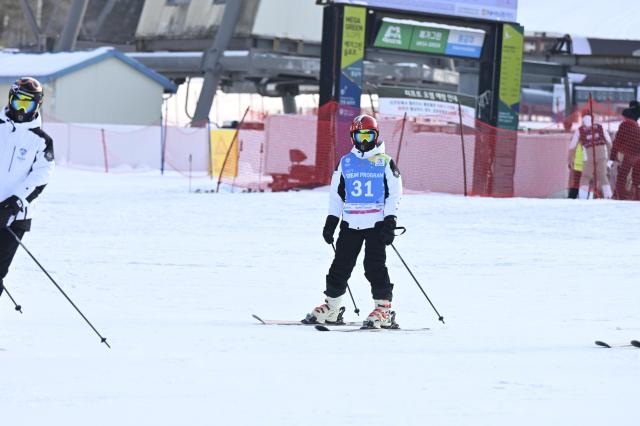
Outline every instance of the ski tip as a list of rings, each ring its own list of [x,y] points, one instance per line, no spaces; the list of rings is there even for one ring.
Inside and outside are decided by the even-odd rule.
[[[606,348],[611,348],[611,346],[605,342],[601,341],[595,341],[595,344],[598,346]]]
[[[631,345],[635,347],[640,348],[640,341],[636,340],[632,340],[630,343]]]
[[[315,329],[319,331],[330,331],[330,329],[325,326],[321,325],[315,325]]]
[[[267,323],[258,316],[254,314],[252,314],[252,317],[260,322],[260,323],[265,324]]]

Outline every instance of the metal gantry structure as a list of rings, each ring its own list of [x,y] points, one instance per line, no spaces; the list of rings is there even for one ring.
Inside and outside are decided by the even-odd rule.
[[[227,1],[224,8],[224,12],[221,23],[217,31],[212,44],[210,48],[205,51],[202,57],[201,71],[203,72],[203,84],[192,122],[197,126],[206,126],[213,101],[223,72],[220,59],[228,48],[242,10],[244,0],[236,0],[235,2]]]
[[[55,48],[55,52],[74,50],[78,36],[88,4],[89,0],[72,0],[65,25]]]
[[[270,0],[242,0],[226,2],[218,0],[208,3],[224,9],[218,24],[211,23],[207,31],[193,36],[169,33],[157,38],[134,37],[126,43],[127,54],[178,83],[194,77],[204,77],[204,84],[193,121],[200,121],[207,116],[218,88],[230,92],[254,93],[282,98],[285,112],[295,112],[295,95],[305,93],[318,93],[320,73],[320,42],[288,38],[284,35],[271,37],[238,30],[239,22],[250,22],[259,7]],[[550,89],[552,84],[565,83],[567,108],[571,106],[571,90],[567,76],[571,73],[584,74],[591,85],[634,86],[640,85],[640,42],[629,42],[630,46],[626,51],[619,50],[626,42],[610,39],[607,47],[588,55],[575,52],[569,36],[551,36],[543,34],[538,36],[527,36],[523,73],[523,87]],[[368,93],[376,93],[376,88],[383,83],[415,87],[437,87],[447,90],[457,90],[465,85],[466,76],[478,74],[478,64],[473,61],[425,55],[419,58],[399,51],[373,50],[369,51],[364,61],[365,89]],[[118,0],[110,0],[94,3],[84,0],[70,0],[65,22],[54,44],[46,45],[53,36],[40,26],[27,0],[19,1],[28,30],[33,34],[35,49],[42,51],[48,49],[60,51],[110,44],[122,47],[107,40],[96,41],[95,35],[103,29],[112,13],[117,13]],[[93,27],[89,32],[82,26],[88,7],[92,9],[94,18]],[[155,3],[145,2],[144,7],[156,7]]]

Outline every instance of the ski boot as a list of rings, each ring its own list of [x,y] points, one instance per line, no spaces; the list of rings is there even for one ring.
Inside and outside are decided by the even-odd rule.
[[[307,314],[305,318],[301,322],[305,324],[332,324],[337,325],[344,324],[343,315],[345,311],[345,307],[343,307],[341,302],[343,295],[336,298],[328,297],[325,298],[325,303],[313,309],[311,313]]]
[[[396,315],[395,311],[391,311],[391,303],[387,300],[374,300],[375,309],[374,309],[363,322],[362,329],[371,328],[386,328],[395,329],[399,327],[395,320]]]

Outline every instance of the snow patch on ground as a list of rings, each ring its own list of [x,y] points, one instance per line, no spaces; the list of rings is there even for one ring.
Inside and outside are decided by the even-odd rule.
[[[109,351],[24,253],[20,251],[5,283],[25,312],[16,314],[5,294],[0,300],[0,404],[4,424],[127,425],[223,424],[230,425],[483,425],[598,424],[628,421],[637,406],[640,351],[634,348],[598,349],[592,341],[626,342],[640,337],[638,267],[640,210],[636,202],[470,198],[442,195],[410,195],[402,200],[399,223],[409,229],[395,244],[447,322],[442,325],[391,249],[387,260],[395,290],[394,308],[403,327],[431,327],[427,333],[319,333],[310,328],[258,325],[251,313],[274,319],[299,319],[322,300],[323,281],[333,253],[320,237],[327,206],[327,191],[237,194],[188,193],[188,180],[152,175],[108,175],[59,169],[40,201],[32,231],[23,241],[113,346]],[[372,304],[360,261],[350,282],[358,304],[365,315]],[[211,188],[209,180],[197,180],[192,187]],[[346,319],[357,319],[349,303]]]

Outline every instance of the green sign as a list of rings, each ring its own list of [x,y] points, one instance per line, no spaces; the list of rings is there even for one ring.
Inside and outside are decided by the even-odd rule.
[[[359,107],[362,90],[364,65],[363,63],[365,46],[366,8],[345,6],[344,11],[342,44],[340,70],[341,68],[339,103],[351,106]]]
[[[410,50],[421,52],[441,54],[445,54],[445,52],[449,35],[449,30],[445,29],[429,28],[414,28],[413,35],[410,46]]]
[[[518,25],[504,24],[503,31],[501,58],[499,90],[498,127],[513,130],[517,130],[518,126],[518,119],[521,89],[524,37],[524,28]]]
[[[470,28],[464,28],[440,25],[433,23],[411,23],[389,18],[385,18],[382,22],[374,43],[374,47],[381,48],[407,50],[415,52],[474,58],[480,58],[485,33],[481,30]]]
[[[364,39],[366,15],[366,9],[357,7],[350,7],[345,7],[343,29],[341,64],[341,68],[343,69],[363,59],[365,47]]]
[[[374,45],[376,47],[408,50],[412,40],[413,30],[413,26],[397,23],[383,22],[381,28],[378,33]]]

